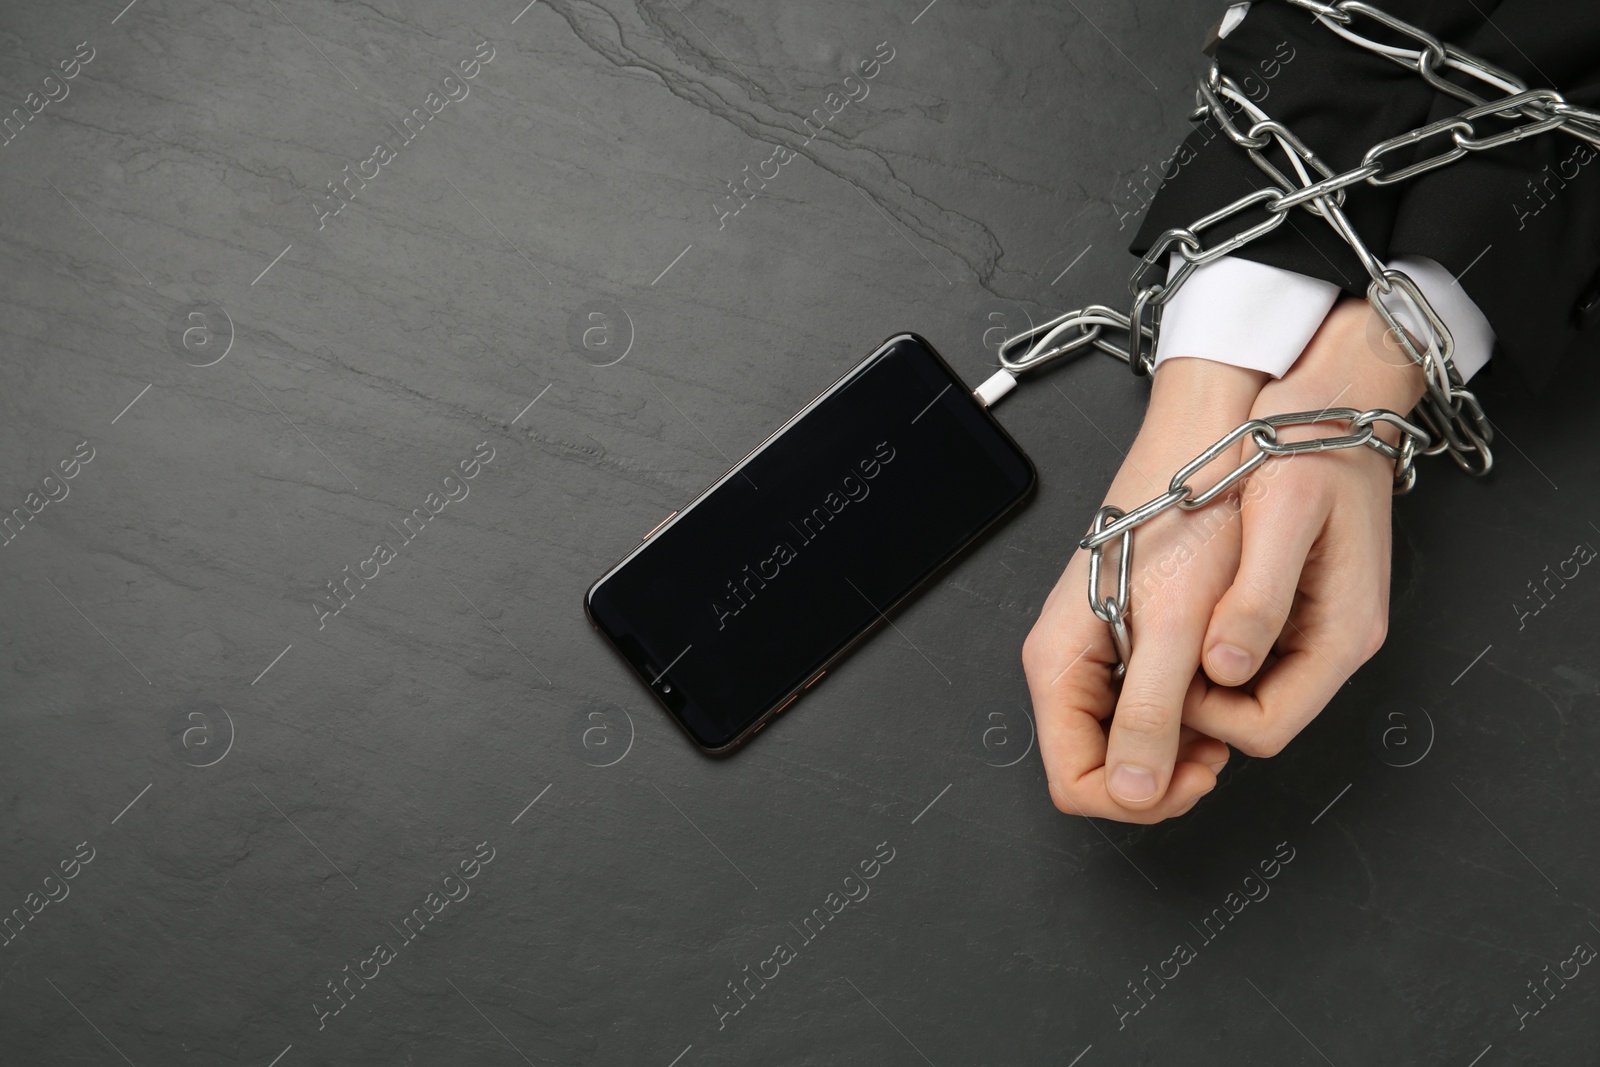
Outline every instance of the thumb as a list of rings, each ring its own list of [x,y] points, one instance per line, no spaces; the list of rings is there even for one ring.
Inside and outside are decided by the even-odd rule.
[[[1213,610],[1203,645],[1202,665],[1212,681],[1225,686],[1240,686],[1256,674],[1281,634],[1295,599],[1303,565],[1324,523],[1319,499],[1311,494],[1293,491],[1290,485],[1273,485],[1268,492],[1245,502],[1242,511],[1242,543],[1240,564],[1233,582]]]

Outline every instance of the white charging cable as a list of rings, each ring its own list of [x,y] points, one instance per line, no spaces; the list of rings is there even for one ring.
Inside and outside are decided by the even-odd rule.
[[[1001,369],[983,382],[972,393],[982,407],[986,408],[990,407],[1016,387],[1017,379],[1007,370]]]

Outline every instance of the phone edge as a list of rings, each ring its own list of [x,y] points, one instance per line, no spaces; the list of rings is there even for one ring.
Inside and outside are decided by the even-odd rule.
[[[978,403],[963,377],[926,338],[912,331],[897,331],[886,338],[739,458],[729,469],[706,484],[683,505],[608,568],[586,589],[582,599],[585,618],[699,753],[723,759],[744,744],[865,641],[880,630],[890,615],[948,571],[969,549],[1034,496],[1039,480],[1037,468],[1031,457],[994,416],[992,410]],[[702,743],[633,668],[632,663],[592,615],[591,600],[595,590],[648,541],[659,535],[710,491],[739,471],[743,465],[824,397],[833,391],[865,362],[902,338],[910,338],[927,350],[963,391],[967,400],[975,406],[1007,445],[1022,459],[1028,474],[1028,483],[1015,500],[953,550],[927,577],[880,610],[877,618],[808,676],[807,680],[762,713],[725,745],[711,747]]]

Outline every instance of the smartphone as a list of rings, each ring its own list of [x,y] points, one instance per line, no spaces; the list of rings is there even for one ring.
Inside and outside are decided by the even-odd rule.
[[[887,618],[905,600],[993,525],[1028,498],[1038,480],[1033,463],[926,340],[909,333],[892,336],[685,506],[670,515],[586,592],[585,609],[590,620],[697,747],[710,754],[728,754],[759,731]]]

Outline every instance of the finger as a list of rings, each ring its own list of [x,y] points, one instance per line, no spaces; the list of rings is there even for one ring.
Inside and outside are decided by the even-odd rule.
[[[1177,758],[1178,762],[1191,762],[1207,766],[1215,774],[1219,774],[1226,765],[1230,754],[1229,746],[1224,742],[1203,734],[1189,726],[1183,726],[1180,732],[1179,746]]]
[[[1166,795],[1176,768],[1182,709],[1191,686],[1204,686],[1196,671],[1202,634],[1201,620],[1180,617],[1175,613],[1143,617],[1109,731],[1105,765],[1107,788],[1114,799],[1125,808],[1143,811],[1160,802]]]
[[[1023,644],[1023,664],[1035,714],[1040,750],[1052,796],[1061,810],[1069,810],[1060,799],[1069,795],[1080,808],[1089,798],[1078,796],[1079,782],[1104,763],[1105,733],[1101,723],[1114,709],[1115,698],[1110,671],[1116,655],[1104,627],[1085,610],[1086,622],[1068,602],[1054,603],[1054,591],[1040,618]]]
[[[1251,756],[1275,756],[1329,702],[1352,673],[1378,649],[1384,637],[1387,606],[1387,542],[1382,540],[1383,561],[1364,551],[1343,559],[1314,559],[1307,565],[1308,582],[1279,642],[1279,656],[1262,671],[1251,691],[1213,687],[1186,714],[1186,721],[1204,733],[1224,740]]]
[[[1085,625],[1080,619],[1052,632],[1043,618],[1024,644],[1024,663],[1037,724],[1041,757],[1045,766],[1052,800],[1063,813],[1131,822],[1153,823],[1177,814],[1178,810],[1215,786],[1215,774],[1208,766],[1226,755],[1224,743],[1197,737],[1194,743],[1202,761],[1181,763],[1165,800],[1136,812],[1124,809],[1106,793],[1105,761],[1108,741],[1104,721],[1111,716],[1118,695],[1111,674],[1117,656],[1105,627],[1084,609]]]
[[[1215,606],[1204,640],[1204,670],[1213,681],[1226,686],[1240,686],[1256,674],[1282,632],[1293,605],[1304,563],[1323,525],[1324,507],[1318,498],[1284,489],[1247,502],[1242,515],[1242,555],[1235,581]]]

